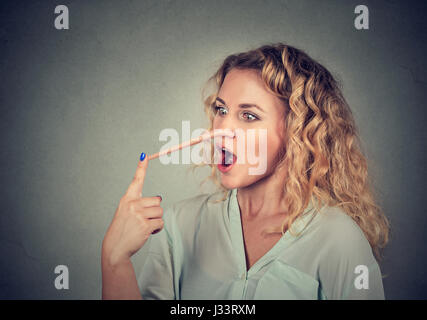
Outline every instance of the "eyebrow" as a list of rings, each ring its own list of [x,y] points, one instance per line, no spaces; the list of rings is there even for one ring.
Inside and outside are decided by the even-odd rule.
[[[244,104],[239,104],[239,107],[242,108],[256,108],[262,112],[265,113],[265,112],[262,108],[255,104],[249,103],[242,103]],[[218,97],[215,99],[225,105],[227,105],[224,100]]]

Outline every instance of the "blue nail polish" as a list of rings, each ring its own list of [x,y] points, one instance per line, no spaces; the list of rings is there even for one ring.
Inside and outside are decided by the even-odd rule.
[[[143,151],[140,156],[140,161],[143,161],[145,159],[146,155]]]

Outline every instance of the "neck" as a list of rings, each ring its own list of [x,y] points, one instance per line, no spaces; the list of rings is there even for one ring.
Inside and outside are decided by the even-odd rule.
[[[284,183],[285,175],[283,170],[280,171],[276,170],[275,172],[263,178],[252,185],[238,189],[237,198],[240,208],[242,214],[249,219],[254,219],[260,217],[270,217],[284,212],[284,205],[283,201],[284,189]]]

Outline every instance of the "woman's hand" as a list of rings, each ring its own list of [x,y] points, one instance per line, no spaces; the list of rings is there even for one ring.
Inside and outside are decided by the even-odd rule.
[[[143,161],[139,161],[135,175],[126,192],[121,199],[112,221],[108,229],[104,238],[102,248],[103,254],[112,268],[122,263],[129,261],[130,257],[138,251],[144,244],[152,233],[156,233],[162,229],[164,224],[162,217],[164,211],[160,206],[161,200],[161,196],[153,197],[142,197],[142,191],[147,167],[149,160],[145,158]]]

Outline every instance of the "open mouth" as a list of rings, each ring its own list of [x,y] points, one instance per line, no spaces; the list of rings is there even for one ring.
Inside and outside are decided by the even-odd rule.
[[[221,147],[217,146],[217,150],[219,151],[221,156],[220,160],[221,160],[219,164],[218,165],[218,169],[222,172],[226,172],[230,170],[231,170],[237,159],[236,155],[235,155],[224,147]]]

